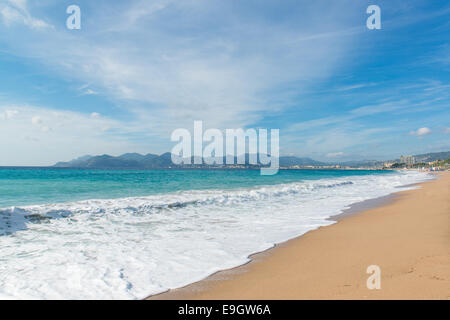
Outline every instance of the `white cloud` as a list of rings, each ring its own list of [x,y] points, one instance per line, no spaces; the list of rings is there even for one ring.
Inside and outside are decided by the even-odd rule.
[[[142,18],[147,17],[156,13],[166,8],[174,0],[158,0],[151,2],[147,0],[142,0],[133,5],[126,11],[124,16],[126,17],[125,22],[130,26],[135,24]]]
[[[87,88],[84,92],[85,95],[93,95],[98,94],[97,92],[93,90],[88,88],[88,90]]]
[[[446,134],[450,134],[450,127],[446,127],[444,130],[445,135]]]
[[[316,130],[304,132],[300,135],[283,135],[279,138],[286,145],[288,145],[287,152],[298,150],[305,150],[307,155],[315,159],[325,161],[330,158],[348,158],[356,155],[365,159],[373,158],[373,155],[378,153],[374,146],[382,144],[393,135],[391,134],[387,135],[385,134],[394,130],[390,127],[368,128],[353,122],[348,123],[340,123],[338,127],[330,126],[326,127],[321,130]],[[343,151],[330,152],[330,150],[341,150]]]
[[[90,118],[99,118],[100,116],[100,114],[96,112],[92,112],[90,116],[92,117]]]
[[[98,94],[98,92],[90,88],[88,84],[86,84],[82,86],[77,90],[79,90],[81,91],[81,95],[94,95]]]
[[[432,131],[428,128],[427,127],[424,127],[420,128],[415,131],[411,131],[410,134],[411,135],[415,135],[419,137],[424,136],[430,134],[431,134]]]
[[[28,9],[26,0],[8,0],[8,4],[4,6],[0,10],[0,15],[3,21],[6,26],[10,26],[16,23],[21,23],[33,29],[40,29],[54,27],[49,24],[43,20],[32,17]]]
[[[9,0],[7,1],[15,7],[23,11],[27,11],[27,0]]]
[[[33,116],[31,119],[32,124],[37,125],[41,124],[42,122],[42,120],[40,116]]]
[[[9,119],[13,118],[17,113],[18,115],[18,111],[14,110],[6,110],[6,118]]]
[[[58,111],[41,107],[27,106],[14,106],[15,113],[13,118],[0,117],[0,150],[7,150],[0,159],[0,165],[51,165],[58,161],[71,159],[87,153],[96,154],[110,153],[117,154],[133,150],[133,144],[122,135],[135,129],[133,124],[127,125],[104,117],[98,118],[93,118],[88,114],[69,111]],[[6,110],[11,110],[11,106],[0,106],[0,114],[6,115]],[[101,130],[106,127],[110,130]]]
[[[43,124],[43,120],[42,120],[41,116],[34,116],[31,118],[31,122],[34,126],[38,127],[41,132],[45,133],[51,131],[51,128],[46,125]]]
[[[431,130],[430,129],[426,127],[421,127],[423,128],[419,128],[416,133],[418,136],[427,135],[431,133]]]
[[[20,112],[16,111],[18,110],[5,110],[4,112],[0,112],[0,119],[11,119]]]
[[[341,87],[336,89],[336,91],[342,92],[345,91],[349,91],[353,90],[367,87],[376,85],[374,84],[376,83],[360,83],[362,84],[357,84]]]

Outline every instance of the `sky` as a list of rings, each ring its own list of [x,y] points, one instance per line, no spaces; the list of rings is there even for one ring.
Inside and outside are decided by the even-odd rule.
[[[450,150],[450,3],[443,1],[383,1],[217,0],[134,0],[127,1],[0,0],[0,165],[49,165],[81,156],[132,152],[160,154],[171,150],[175,143],[170,141],[170,135],[176,128],[185,128],[192,131],[194,120],[202,120],[204,128],[264,128],[280,130],[280,153],[334,162],[369,159],[384,160],[406,155]],[[367,7],[374,4],[381,8],[381,30],[366,28]],[[66,28],[67,6],[79,5],[81,13],[81,30]]]

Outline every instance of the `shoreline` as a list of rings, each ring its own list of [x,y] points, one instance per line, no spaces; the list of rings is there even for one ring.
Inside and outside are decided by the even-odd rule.
[[[330,216],[327,220],[335,221],[337,222],[347,217],[361,213],[365,211],[381,207],[395,202],[401,192],[409,190],[401,190],[387,195],[371,199],[364,200],[359,202],[352,203],[349,207],[345,209],[339,214]],[[422,182],[404,185],[395,188],[414,188],[412,190],[419,188],[422,183],[431,182],[439,178],[435,177],[433,180],[429,180]]]
[[[409,292],[405,292],[404,296],[400,293],[395,296],[383,294],[383,290],[368,290],[365,286],[365,280],[369,276],[363,269],[358,272],[358,278],[364,280],[357,285],[347,284],[337,287],[326,289],[327,284],[317,285],[316,274],[309,277],[304,275],[295,280],[295,270],[291,270],[291,278],[272,271],[274,264],[278,270],[291,269],[293,257],[309,259],[306,253],[298,253],[298,247],[310,246],[310,237],[322,239],[324,234],[331,231],[335,233],[345,225],[356,222],[354,220],[364,220],[368,214],[379,211],[382,213],[387,208],[408,202],[412,194],[422,192],[438,182],[449,185],[450,172],[439,172],[436,179],[406,186],[414,189],[392,193],[386,196],[354,203],[342,212],[328,218],[337,223],[327,226],[322,226],[299,236],[277,244],[270,248],[250,255],[249,261],[244,264],[228,269],[218,271],[201,280],[176,289],[171,289],[145,298],[154,300],[165,299],[336,299],[401,299],[405,298],[414,299],[427,298],[421,294],[414,296]],[[341,294],[342,288],[352,288],[354,285],[365,294],[347,296]],[[445,293],[431,298],[450,299],[450,292]],[[435,276],[450,285],[450,276],[446,273],[444,277]],[[292,288],[291,281],[298,282],[303,288],[299,293],[299,288]],[[312,271],[326,267],[327,263],[312,266]],[[441,257],[448,263],[450,262],[450,255]],[[337,295],[332,294],[336,289],[341,293]],[[321,287],[326,286],[321,291],[313,285]],[[316,250],[320,251],[321,247],[316,244]],[[446,239],[449,243],[450,231]],[[278,278],[286,284],[279,283]],[[284,261],[279,262],[281,255]],[[328,239],[328,244],[334,239]],[[380,214],[371,217],[377,218]],[[446,216],[444,220],[450,221]],[[291,291],[297,291],[296,295]],[[260,282],[266,283],[261,286]],[[304,287],[308,284],[309,288]]]
[[[242,268],[255,261],[259,261],[272,251],[286,244],[291,241],[302,237],[311,232],[312,232],[328,226],[320,226],[319,228],[310,230],[303,234],[275,244],[267,249],[253,253],[248,256],[248,261],[237,266],[216,271],[202,279],[177,288],[165,290],[165,291],[148,296],[143,300],[175,299],[189,299],[185,295],[190,295],[190,292],[205,290],[204,284],[209,281],[218,281],[229,278],[231,276],[240,268]],[[347,217],[358,214],[366,210],[377,208],[389,203],[394,202],[399,191],[388,195],[376,198],[365,200],[351,204],[349,207],[338,214],[330,216],[327,220],[333,221],[336,223]],[[409,185],[404,187],[412,187],[420,185],[420,183]],[[183,292],[187,289],[189,292]]]

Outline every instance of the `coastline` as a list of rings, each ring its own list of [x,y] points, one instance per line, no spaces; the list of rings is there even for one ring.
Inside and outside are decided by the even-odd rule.
[[[354,204],[339,215],[329,217],[337,223],[310,231],[300,236],[278,244],[267,250],[251,255],[249,263],[233,268],[217,272],[204,279],[181,288],[171,290],[148,297],[147,299],[450,299],[450,271],[445,270],[450,262],[450,255],[447,248],[450,244],[450,218],[448,212],[449,203],[447,197],[450,190],[450,172],[441,172],[438,179],[418,184],[421,188],[397,192],[387,196]],[[382,290],[367,290],[366,285],[367,278],[366,269],[372,263],[381,267]]]

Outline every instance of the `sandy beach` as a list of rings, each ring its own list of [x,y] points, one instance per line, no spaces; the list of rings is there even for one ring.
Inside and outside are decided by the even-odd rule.
[[[418,189],[398,192],[381,206],[355,214],[347,214],[340,217],[337,223],[311,231],[302,236],[278,245],[274,248],[252,256],[252,261],[240,267],[219,272],[199,282],[152,297],[149,299],[450,299],[450,172],[439,173],[439,179],[420,184]],[[369,290],[366,285],[367,278],[371,275],[365,272],[369,265],[378,265],[381,271],[381,289]]]

